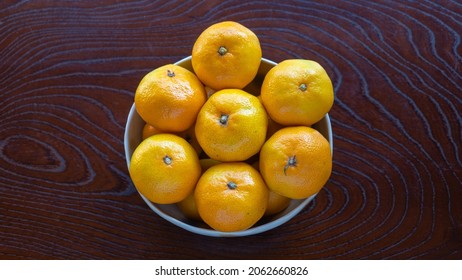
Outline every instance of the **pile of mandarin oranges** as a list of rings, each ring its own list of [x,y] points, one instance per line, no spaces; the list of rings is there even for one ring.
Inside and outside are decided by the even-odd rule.
[[[332,169],[332,158],[329,142],[316,130],[310,127],[329,113],[334,101],[333,86],[328,75],[321,65],[314,61],[302,59],[289,59],[279,63],[268,71],[256,93],[245,91],[256,77],[262,58],[262,51],[258,37],[248,28],[236,22],[226,21],[211,25],[200,34],[193,45],[191,57],[193,72],[177,65],[171,64],[158,67],[143,77],[135,93],[135,108],[146,124],[143,130],[142,141],[136,148],[132,156],[129,170],[132,181],[139,192],[153,203],[162,204],[176,204],[186,217],[203,222],[213,229],[226,232],[245,230],[253,226],[264,217],[276,214],[287,208],[292,199],[305,199],[319,192],[330,176]]]

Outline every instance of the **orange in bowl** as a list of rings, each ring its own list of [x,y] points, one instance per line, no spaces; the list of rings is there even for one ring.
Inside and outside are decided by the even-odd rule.
[[[159,204],[151,201],[141,194],[140,195],[149,207],[157,214],[166,220],[179,227],[194,233],[207,236],[220,237],[233,237],[253,235],[273,229],[287,222],[305,208],[308,203],[314,199],[316,192],[312,195],[303,199],[292,199],[287,207],[279,213],[269,216],[261,220],[251,227],[243,230],[226,232],[213,229],[204,223],[187,218],[175,204]],[[133,105],[129,113],[125,129],[124,142],[125,153],[127,165],[130,166],[133,153],[136,148],[142,141],[142,132],[146,122],[140,116],[136,110],[135,105]],[[331,122],[328,114],[325,114],[322,118],[311,126],[313,128],[320,132],[323,137],[328,141],[331,154],[333,149]],[[251,88],[259,88],[267,72],[277,64],[263,57],[262,59],[255,78],[248,87]],[[187,57],[174,64],[192,71],[191,57]]]

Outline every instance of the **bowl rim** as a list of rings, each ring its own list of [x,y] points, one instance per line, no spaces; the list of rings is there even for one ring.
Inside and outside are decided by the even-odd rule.
[[[229,232],[224,232],[192,225],[176,218],[166,213],[154,203],[150,201],[135,188],[138,193],[151,210],[167,221],[190,232],[205,236],[216,237],[240,237],[258,234],[271,230],[287,222],[299,213],[315,198],[317,194],[315,194],[305,199],[297,200],[299,204],[287,213],[273,220],[263,224],[257,225],[246,230]],[[136,110],[134,103],[133,102],[128,115],[124,135],[124,146],[127,168],[129,169],[131,160],[130,147],[130,128],[135,120],[135,118],[139,118],[138,121],[141,119]],[[327,136],[331,151],[331,155],[333,156],[333,136],[331,123],[329,114],[326,114],[323,118],[327,124]],[[180,65],[190,61],[192,56],[188,56],[174,63],[176,65]],[[277,64],[269,59],[262,58],[262,61],[273,66]]]

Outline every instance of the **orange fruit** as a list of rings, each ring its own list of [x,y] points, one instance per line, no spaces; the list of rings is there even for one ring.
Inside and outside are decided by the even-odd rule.
[[[203,221],[215,230],[227,232],[244,230],[250,228],[263,216],[267,206],[269,192],[259,172],[249,165],[241,162],[235,162],[231,163],[223,163],[210,167],[200,178],[197,184],[194,195],[198,211]]]
[[[184,139],[176,135],[172,134],[161,133],[152,136],[142,141],[132,154],[129,170],[130,176],[136,188],[141,194],[154,203],[165,204],[176,203],[186,198],[193,190],[197,181],[201,174],[201,169],[198,156],[193,147]]]
[[[194,190],[193,192],[189,194],[186,198],[176,204],[176,205],[181,212],[186,218],[197,221],[201,221],[201,217],[199,216],[199,212],[197,212],[196,202],[194,200]]]
[[[184,199],[176,204],[179,209],[184,215],[186,218],[197,221],[201,221],[201,218],[197,210],[197,209],[194,197],[194,191],[190,194]]]
[[[147,74],[141,81],[135,93],[135,106],[137,111],[143,120],[160,130],[166,132],[178,132],[186,130],[194,124],[197,114],[202,106],[205,102],[207,97],[204,87],[195,74],[185,68],[172,64],[159,67]]]
[[[181,201],[176,204],[180,210],[187,218],[199,221],[201,220],[199,213],[198,213],[194,197],[194,192],[191,192],[185,199]],[[210,159],[199,159],[202,173],[206,171],[210,167],[220,163],[220,162]]]
[[[271,190],[269,190],[269,197],[267,207],[264,215],[267,216],[273,215],[278,213],[282,211],[287,208],[290,203],[291,199],[280,195]],[[258,172],[259,170],[259,162],[257,159],[257,161],[251,164]]]
[[[173,133],[174,134],[179,136],[183,138],[189,143],[190,143],[199,155],[202,151],[202,149],[199,144],[195,136],[194,125],[185,131]],[[151,125],[146,123],[144,127],[143,126],[142,137],[143,140],[153,135],[161,133],[167,133],[158,129]]]
[[[303,199],[317,193],[325,184],[329,178],[332,170],[332,160],[329,142],[325,139],[323,135],[313,128],[302,126],[286,127],[274,133],[264,144],[260,152],[260,171],[269,189],[283,196],[295,199]]]
[[[262,102],[271,118],[278,123],[287,126],[292,126],[301,125],[310,126],[323,118],[326,113],[328,113],[332,106],[334,101],[333,85],[325,69],[318,63],[314,61],[301,59],[290,59],[281,62],[268,71],[262,84],[261,93]]]
[[[291,201],[291,199],[287,197],[280,195],[279,194],[275,192],[270,190],[269,195],[268,205],[264,215],[267,216],[273,215],[278,213],[282,211],[287,208]]]
[[[226,89],[215,92],[206,102],[201,109],[196,120],[195,131],[197,139],[203,150],[210,158],[221,161],[243,161],[258,153],[265,140],[268,120],[266,112],[263,106],[260,102],[257,97],[238,89]]]
[[[248,28],[236,22],[228,21],[217,23],[212,25],[203,31],[195,41],[192,51],[192,66],[196,74],[205,85],[213,89],[218,90],[226,88],[237,88],[242,89],[255,78],[261,62],[262,52],[259,40],[255,34]]]
[[[147,123],[146,123],[143,128],[142,133],[142,140],[143,140],[151,136],[157,134],[162,133],[164,133],[153,126]]]

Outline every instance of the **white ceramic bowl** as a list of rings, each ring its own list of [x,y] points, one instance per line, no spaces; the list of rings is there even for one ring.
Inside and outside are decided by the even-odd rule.
[[[249,229],[235,232],[222,232],[214,230],[202,223],[188,219],[181,212],[176,205],[164,205],[153,203],[140,194],[142,198],[151,209],[161,217],[177,226],[194,233],[207,236],[218,237],[235,237],[253,235],[267,231],[277,227],[288,221],[300,212],[308,203],[314,199],[315,195],[303,200],[292,200],[288,207],[283,211],[271,217],[265,218]],[[145,123],[138,114],[133,103],[129,113],[126,125],[124,140],[124,146],[127,166],[130,166],[131,157],[135,149],[140,143],[142,139],[142,130]],[[263,58],[257,76],[251,84],[243,90],[250,92],[258,90],[265,75],[276,63]],[[312,126],[316,129],[330,142],[331,151],[333,152],[332,132],[330,119],[327,113],[324,118]],[[191,57],[187,57],[175,63],[176,64],[192,71]]]

